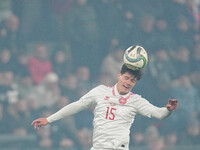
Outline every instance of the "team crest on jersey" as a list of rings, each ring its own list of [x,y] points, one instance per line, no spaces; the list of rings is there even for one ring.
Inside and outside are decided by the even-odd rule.
[[[119,99],[119,103],[122,104],[126,104],[127,100],[128,99],[122,97]]]

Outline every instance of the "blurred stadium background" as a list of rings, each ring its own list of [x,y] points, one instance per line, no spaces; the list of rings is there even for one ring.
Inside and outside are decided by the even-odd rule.
[[[141,95],[157,106],[165,106],[169,98],[179,98],[179,106],[172,116],[164,120],[149,119],[141,116],[137,116],[130,135],[130,150],[200,150],[200,66],[200,0],[81,0],[0,0],[0,150],[7,150],[89,150],[92,143],[92,110],[87,110],[68,118],[56,122],[38,131],[34,130],[30,123],[36,118],[48,116],[67,104],[77,100],[90,89],[96,85],[103,84],[110,86],[114,85],[117,79],[117,75],[122,64],[122,56],[125,49],[131,45],[142,45],[147,51],[149,55],[149,65],[145,68],[143,78],[132,91]]]

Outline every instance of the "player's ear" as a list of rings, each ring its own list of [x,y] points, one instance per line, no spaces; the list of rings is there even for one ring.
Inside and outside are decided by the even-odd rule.
[[[118,74],[118,80],[121,76],[121,73]]]

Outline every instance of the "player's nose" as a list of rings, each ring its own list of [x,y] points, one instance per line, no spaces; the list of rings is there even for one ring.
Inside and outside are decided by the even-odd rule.
[[[131,85],[131,81],[127,81],[126,84],[127,87],[130,87]]]

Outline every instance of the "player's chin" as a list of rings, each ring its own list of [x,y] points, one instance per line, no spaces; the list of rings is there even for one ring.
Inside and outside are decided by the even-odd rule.
[[[124,95],[129,93],[130,91],[130,89],[126,88],[122,91],[123,95]]]

